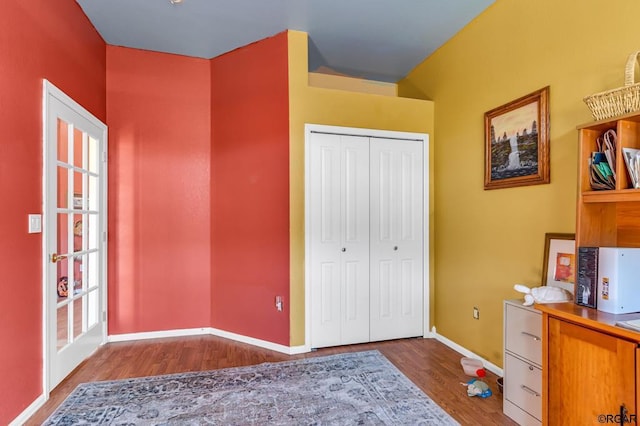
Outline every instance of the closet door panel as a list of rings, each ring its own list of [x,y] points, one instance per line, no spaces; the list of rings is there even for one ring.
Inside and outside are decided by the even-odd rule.
[[[341,344],[349,344],[369,342],[369,225],[369,146],[367,138],[352,136],[339,136],[341,144],[342,165],[341,170],[341,203],[342,243],[341,254],[343,267],[341,308],[342,316],[342,331]]]
[[[367,212],[369,200],[368,177],[368,143],[366,138],[314,133],[310,149],[310,237],[311,325],[312,329],[311,340],[312,348],[364,342],[369,341],[369,220]]]
[[[311,154],[310,203],[313,207],[310,212],[310,237],[313,243],[310,248],[310,270],[312,309],[312,347],[328,346],[340,344],[341,316],[340,306],[341,300],[341,241],[340,172],[341,164],[340,141],[331,135],[316,134],[311,145]]]
[[[372,341],[423,335],[423,275],[422,271],[423,253],[423,178],[422,143],[415,141],[380,139],[371,139],[370,147],[371,153],[371,183],[370,216],[371,224],[370,247],[370,260],[372,267],[370,293],[371,302],[370,323],[370,335]]]

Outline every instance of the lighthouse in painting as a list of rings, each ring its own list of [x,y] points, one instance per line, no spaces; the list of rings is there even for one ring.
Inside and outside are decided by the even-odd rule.
[[[491,176],[493,180],[536,174],[538,167],[538,127],[536,119],[538,108],[538,103],[534,102],[491,119],[490,131],[491,159]]]

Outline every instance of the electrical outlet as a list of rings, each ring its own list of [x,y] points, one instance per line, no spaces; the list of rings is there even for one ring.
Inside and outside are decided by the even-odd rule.
[[[282,297],[280,296],[276,296],[275,299],[275,306],[278,312],[283,310],[283,304]]]
[[[477,320],[479,319],[479,309],[477,307],[473,307],[473,318]]]

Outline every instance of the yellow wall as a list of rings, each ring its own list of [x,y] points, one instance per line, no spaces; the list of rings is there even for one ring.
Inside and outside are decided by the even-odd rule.
[[[435,215],[435,323],[438,333],[497,364],[502,366],[502,299],[522,296],[513,290],[513,283],[540,286],[545,232],[574,232],[577,172],[577,125],[592,121],[591,115],[581,99],[586,95],[621,86],[627,54],[640,47],[637,19],[640,14],[640,3],[636,0],[586,0],[579,2],[548,0],[527,1],[497,0],[493,5],[420,65],[399,84],[399,94],[407,96],[424,97],[435,101],[434,169]],[[548,85],[550,86],[550,114],[551,184],[483,191],[484,155],[484,112]],[[471,315],[474,305],[480,308],[480,320],[474,320]]]
[[[375,81],[338,75],[327,74],[315,72],[308,72],[308,86],[330,89],[345,90],[373,94],[388,96],[397,96],[397,84],[393,83]]]
[[[307,33],[289,30],[289,75],[290,137],[290,185],[291,285],[290,289],[291,309],[291,346],[303,345],[305,340],[304,283],[304,126],[307,123],[425,133],[433,133],[433,103],[429,101],[312,87],[308,86]]]

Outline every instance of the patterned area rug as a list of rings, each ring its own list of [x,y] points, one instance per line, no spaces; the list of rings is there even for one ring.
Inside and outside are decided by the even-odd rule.
[[[366,351],[220,370],[81,384],[72,393],[48,419],[45,425],[250,425],[452,425],[459,424],[431,400],[378,351]]]

